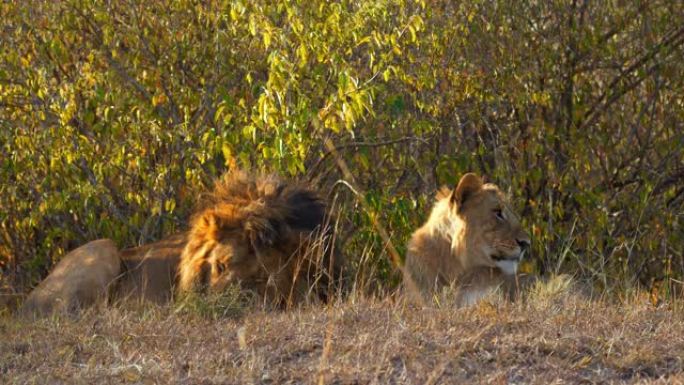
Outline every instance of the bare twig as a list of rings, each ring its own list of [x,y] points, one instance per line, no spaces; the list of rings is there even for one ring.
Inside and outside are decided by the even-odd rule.
[[[424,144],[428,144],[426,139],[414,136],[410,136],[394,139],[383,140],[372,142],[365,141],[363,142],[355,142],[342,144],[334,147],[332,151],[330,149],[320,157],[318,161],[310,168],[308,174],[310,180],[315,175],[320,165],[330,156],[342,150],[349,148],[358,148],[363,147],[372,148],[386,146],[401,143],[415,141],[421,142]]]
[[[389,234],[378,218],[378,216],[373,216],[373,226],[376,230],[383,241],[387,251],[395,268],[399,270],[402,274],[407,290],[413,294],[419,294],[418,288],[404,268],[400,255],[393,243]],[[373,211],[366,201],[360,197],[365,196],[362,189],[357,184],[354,176],[345,161],[339,154],[331,140],[326,138],[324,141],[325,146],[334,157],[338,166],[349,184],[354,187],[354,190],[358,192],[357,196],[357,200],[361,205],[365,211],[369,213]],[[413,295],[418,301],[422,301],[422,296],[418,295]]]
[[[613,79],[590,109],[585,113],[580,126],[581,129],[585,128],[594,124],[601,114],[625,94],[633,89],[642,82],[658,68],[658,63],[654,64],[646,71],[645,75],[629,83],[619,91],[614,90],[632,73],[656,57],[660,52],[669,47],[673,51],[684,43],[684,27],[681,27],[671,33],[659,43],[632,64],[624,69]]]

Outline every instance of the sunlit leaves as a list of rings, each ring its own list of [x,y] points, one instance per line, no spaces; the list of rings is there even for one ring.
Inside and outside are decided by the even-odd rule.
[[[185,1],[133,3],[68,0],[63,2],[4,2],[0,7],[4,27],[0,32],[0,251],[0,258],[14,258],[23,269],[42,269],[56,255],[87,240],[108,235],[124,246],[154,239],[183,227],[201,189],[223,171],[241,167],[280,172],[317,181],[325,193],[342,194],[340,220],[346,232],[345,250],[355,256],[370,252],[382,279],[391,275],[384,247],[370,223],[382,220],[399,248],[426,214],[437,185],[454,183],[464,171],[477,171],[508,188],[533,233],[536,268],[562,267],[605,278],[626,266],[640,265],[651,256],[662,261],[681,258],[682,158],[681,38],[664,45],[665,38],[679,35],[681,12],[666,1],[608,4],[555,1],[547,2],[488,1],[432,2],[401,0],[359,1]],[[322,147],[323,139],[333,141],[364,191],[370,212],[361,212],[351,192],[343,193],[335,157]]]

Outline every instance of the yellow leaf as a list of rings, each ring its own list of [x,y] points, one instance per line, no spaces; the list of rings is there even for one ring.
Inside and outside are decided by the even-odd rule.
[[[154,95],[152,99],[152,105],[156,107],[165,103],[166,103],[167,99],[165,94],[161,93],[157,93],[159,94]]]
[[[173,212],[176,206],[176,203],[174,199],[167,199],[165,203],[165,210],[168,212]]]
[[[301,67],[306,66],[308,59],[308,52],[306,46],[303,44],[298,47],[297,52],[298,56],[300,60],[299,66]]]
[[[263,42],[265,46],[265,48],[269,48],[271,41],[271,37],[270,30],[269,32],[268,30],[263,33]]]

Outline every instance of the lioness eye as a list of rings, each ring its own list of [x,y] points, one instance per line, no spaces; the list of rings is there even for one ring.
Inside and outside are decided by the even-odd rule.
[[[505,219],[503,215],[503,213],[501,209],[495,209],[494,211],[495,215],[499,220],[503,220]]]

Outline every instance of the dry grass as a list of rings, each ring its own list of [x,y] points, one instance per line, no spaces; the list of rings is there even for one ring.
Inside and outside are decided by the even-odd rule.
[[[112,308],[90,310],[77,319],[54,318],[36,321],[26,321],[6,316],[0,319],[0,383],[185,383],[189,384],[240,383],[278,384],[287,383],[363,384],[525,383],[572,383],[591,382],[626,383],[645,382],[684,383],[684,311],[676,306],[654,308],[646,297],[636,296],[627,303],[619,304],[587,299],[571,294],[562,282],[533,289],[527,300],[513,303],[491,299],[469,308],[457,309],[444,305],[423,309],[400,301],[349,298],[330,307],[310,306],[284,312],[250,310],[229,313],[225,318],[208,317],[202,312],[177,311],[178,307],[132,309]]]

